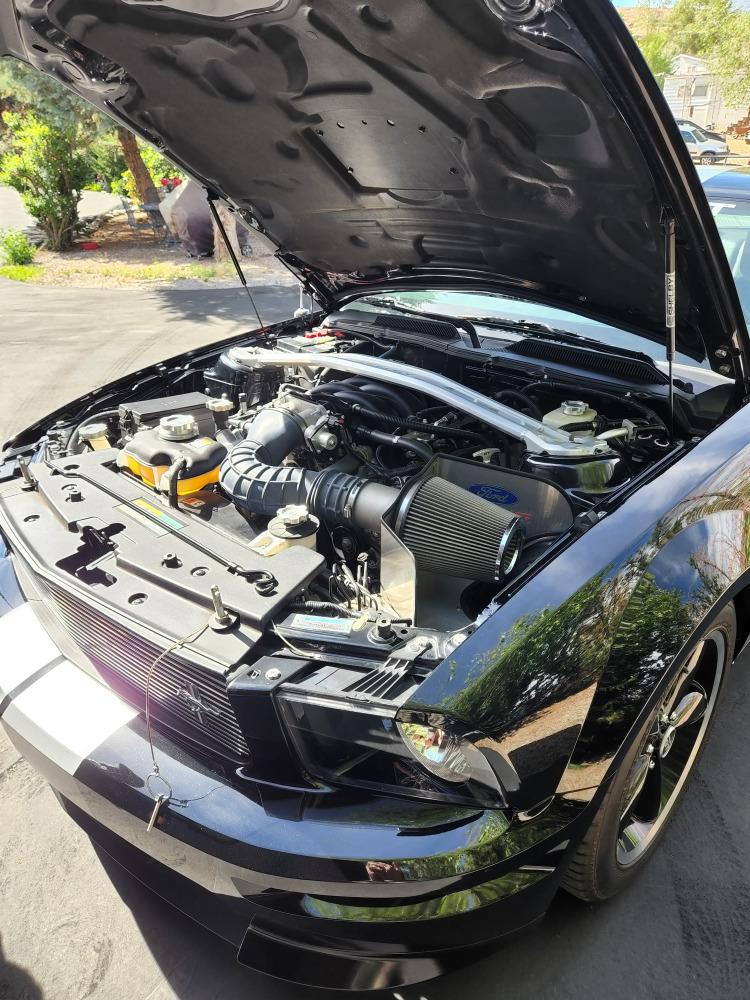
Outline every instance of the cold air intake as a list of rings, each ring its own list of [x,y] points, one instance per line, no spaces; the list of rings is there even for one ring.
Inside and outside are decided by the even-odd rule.
[[[231,447],[220,471],[220,485],[239,507],[255,514],[273,517],[281,507],[301,503],[330,527],[344,524],[379,543],[382,517],[399,501],[395,516],[395,531],[414,556],[418,569],[450,576],[490,582],[504,579],[516,565],[525,537],[524,523],[518,516],[440,477],[427,474],[400,490],[334,469],[318,472],[281,464],[295,449],[305,446],[303,426],[281,407],[261,410],[244,428],[244,439]]]

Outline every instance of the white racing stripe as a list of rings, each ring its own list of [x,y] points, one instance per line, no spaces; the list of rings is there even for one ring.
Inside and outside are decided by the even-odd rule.
[[[29,603],[25,603],[0,617],[0,702],[16,688],[34,674],[61,655],[60,651],[40,624]]]
[[[0,701],[10,698],[1,721],[21,737],[70,774],[106,739],[136,716],[137,712],[119,698],[108,688],[65,659],[46,632],[27,603],[0,619],[0,649],[4,650],[0,669]]]

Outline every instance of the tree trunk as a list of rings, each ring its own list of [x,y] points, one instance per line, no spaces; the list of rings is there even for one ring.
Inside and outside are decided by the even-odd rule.
[[[139,199],[141,204],[157,204],[159,200],[156,187],[138,147],[135,135],[124,127],[118,125],[117,134],[127,166],[133,176]]]
[[[233,213],[218,200],[215,204],[219,215],[226,231],[235,254],[239,259],[241,255],[239,244],[236,219]],[[215,220],[213,224],[214,234],[214,261],[227,261],[231,259]]]

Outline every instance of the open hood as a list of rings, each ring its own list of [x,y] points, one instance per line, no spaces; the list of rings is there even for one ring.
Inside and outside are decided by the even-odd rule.
[[[736,292],[708,206],[679,133],[635,45],[608,0],[72,0],[14,0],[0,12],[0,48],[47,72],[163,150],[215,194],[225,199],[276,243],[283,257],[328,304],[351,292],[406,285],[486,287],[560,305],[665,341],[665,220],[673,217],[677,228],[677,348],[737,376],[747,337]]]

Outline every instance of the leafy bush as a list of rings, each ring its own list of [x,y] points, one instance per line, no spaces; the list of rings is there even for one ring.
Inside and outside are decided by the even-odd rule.
[[[29,265],[33,262],[36,252],[36,248],[28,239],[24,233],[18,230],[8,230],[0,234],[0,251],[6,263],[12,265]]]
[[[60,251],[70,246],[78,231],[78,205],[81,191],[92,178],[91,159],[79,134],[78,126],[42,120],[31,112],[26,114],[6,112],[2,118],[8,130],[8,151],[0,166],[0,183],[5,183],[18,191],[27,210],[44,231],[51,249]]]
[[[99,190],[108,190],[120,195],[122,190],[117,190],[122,184],[122,177],[128,168],[119,142],[115,132],[111,131],[98,137],[91,147],[91,165]],[[89,189],[94,189],[92,185]]]

